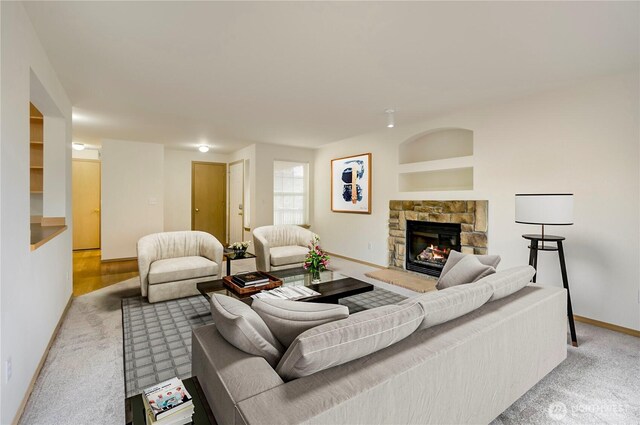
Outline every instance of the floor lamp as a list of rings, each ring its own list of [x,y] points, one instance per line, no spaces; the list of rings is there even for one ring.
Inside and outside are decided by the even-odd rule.
[[[515,194],[515,219],[516,223],[524,224],[541,225],[541,234],[523,234],[523,238],[530,241],[529,250],[530,248],[529,264],[537,270],[538,256],[538,251],[558,251],[563,284],[567,292],[567,308],[570,332],[573,346],[578,346],[572,309],[563,245],[565,237],[545,234],[545,225],[573,225],[573,194]],[[536,282],[537,271],[533,278],[533,282]],[[545,245],[545,241],[555,245]]]

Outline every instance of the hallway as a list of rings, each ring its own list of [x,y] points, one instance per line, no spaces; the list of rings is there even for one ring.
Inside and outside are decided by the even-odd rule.
[[[78,296],[89,293],[116,283],[129,279],[138,275],[137,259],[101,262],[101,251],[97,249],[95,250],[83,250],[73,251],[73,295]]]

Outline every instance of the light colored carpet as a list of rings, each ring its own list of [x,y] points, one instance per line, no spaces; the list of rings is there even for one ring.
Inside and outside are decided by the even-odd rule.
[[[73,302],[39,378],[20,424],[37,425],[122,424],[124,420],[124,391],[121,313],[121,298],[139,294],[137,280],[129,280],[76,298]],[[626,335],[576,322],[580,348],[568,347],[568,358],[495,420],[492,425],[509,424],[638,424],[640,420],[640,404],[637,396],[640,392],[640,339]],[[375,269],[346,261],[332,261],[332,268],[339,268],[341,273],[358,278]],[[391,291],[394,286],[377,283]],[[402,288],[399,293],[409,292]],[[553,416],[548,415],[551,407]]]
[[[70,307],[66,318],[52,347],[20,421],[21,425],[86,424],[108,424],[112,425],[124,423],[124,386],[123,371],[121,298],[130,297],[140,293],[138,277],[75,298]]]
[[[576,322],[577,335],[579,344],[578,349],[568,344],[568,358],[557,367],[498,417],[490,425],[513,424],[597,424],[636,425],[640,423],[640,339],[635,337]]]
[[[420,277],[407,272],[391,269],[381,269],[365,273],[365,275],[374,279],[411,290],[417,292],[423,293],[436,290],[435,286],[437,282],[436,278]]]

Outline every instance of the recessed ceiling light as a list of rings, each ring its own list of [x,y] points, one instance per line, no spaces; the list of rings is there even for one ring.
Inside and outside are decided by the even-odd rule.
[[[199,146],[198,149],[200,152],[205,153],[209,151],[210,149],[211,148],[207,145],[203,144]]]
[[[73,142],[72,145],[72,147],[74,150],[81,151],[85,149],[85,144],[81,143]]]
[[[385,112],[387,115],[387,128],[394,128],[395,126],[395,119],[394,115],[395,111],[394,109],[386,109]]]

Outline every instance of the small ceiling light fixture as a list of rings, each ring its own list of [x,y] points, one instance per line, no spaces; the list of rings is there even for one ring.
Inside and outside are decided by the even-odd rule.
[[[385,112],[387,115],[387,128],[394,128],[395,126],[395,116],[394,118],[395,110],[393,109],[386,109]]]
[[[74,150],[81,151],[85,149],[85,144],[81,143],[73,142],[72,145],[72,147]]]
[[[210,148],[209,146],[205,144],[201,144],[200,146],[199,144],[198,150],[203,153],[209,152]]]

